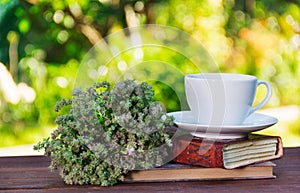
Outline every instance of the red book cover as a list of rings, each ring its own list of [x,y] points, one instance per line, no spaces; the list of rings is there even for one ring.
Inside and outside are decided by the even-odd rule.
[[[191,141],[189,137],[182,136],[173,141],[173,150],[177,157],[173,160],[178,163],[187,164],[196,166],[213,167],[217,167],[222,168],[231,169],[256,163],[277,159],[283,156],[283,149],[281,137],[277,136],[254,135],[250,134],[247,138],[231,140],[213,140],[194,137]]]

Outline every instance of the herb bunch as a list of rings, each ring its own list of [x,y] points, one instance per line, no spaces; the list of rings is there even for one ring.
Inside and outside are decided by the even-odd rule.
[[[131,170],[144,168],[146,169],[164,164],[167,160],[169,150],[172,145],[171,134],[167,131],[173,124],[173,118],[166,115],[160,104],[154,101],[154,92],[150,84],[143,82],[138,84],[134,79],[117,82],[112,90],[111,85],[107,82],[96,83],[84,91],[82,88],[74,88],[72,95],[72,100],[63,99],[56,104],[55,111],[60,111],[64,106],[69,106],[69,113],[56,117],[56,122],[58,126],[48,138],[40,142],[34,146],[34,150],[39,150],[44,149],[47,156],[51,156],[50,170],[60,169],[60,173],[64,180],[68,184],[90,184],[106,186],[115,184],[119,181],[124,180],[125,175]]]

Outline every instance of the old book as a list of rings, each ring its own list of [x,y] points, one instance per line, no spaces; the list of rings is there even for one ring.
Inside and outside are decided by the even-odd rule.
[[[182,136],[176,139],[173,143],[173,150],[176,155],[178,155],[174,160],[175,162],[185,164],[208,167],[218,167],[222,168],[231,169],[256,163],[277,159],[283,156],[283,150],[282,141],[279,136],[270,136],[258,135],[250,134],[247,138],[231,140],[213,140],[205,139],[194,137],[191,141],[189,137]]]
[[[144,170],[133,171],[129,172],[125,178],[125,182],[153,182],[176,181],[180,181],[203,180],[220,180],[235,179],[255,179],[276,178],[273,174],[273,168],[275,164],[271,162],[263,162],[265,163],[256,164],[230,170],[221,168],[208,168],[196,166],[174,163],[169,163],[161,167],[152,169]]]

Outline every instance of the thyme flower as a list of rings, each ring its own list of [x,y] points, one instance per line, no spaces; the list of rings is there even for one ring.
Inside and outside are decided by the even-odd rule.
[[[56,117],[57,128],[50,136],[34,146],[35,150],[45,149],[45,156],[51,156],[51,170],[60,169],[60,173],[66,184],[91,184],[104,186],[113,185],[123,180],[128,171],[138,168],[149,168],[159,166],[163,164],[168,152],[165,145],[172,147],[171,134],[165,129],[173,125],[173,118],[166,115],[159,103],[154,101],[154,92],[151,86],[146,82],[138,83],[133,79],[117,82],[111,91],[111,85],[107,81],[96,83],[85,90],[81,88],[75,88],[72,93],[72,100],[60,99],[55,108],[56,113],[66,106],[70,106],[69,113]]]

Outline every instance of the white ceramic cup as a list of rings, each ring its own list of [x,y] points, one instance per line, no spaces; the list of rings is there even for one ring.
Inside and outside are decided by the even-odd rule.
[[[266,104],[272,95],[272,89],[269,83],[265,81],[259,80],[254,76],[241,74],[217,73],[205,73],[201,74],[190,74],[185,76],[185,90],[188,104],[195,118],[195,121],[200,124],[215,125],[240,125],[247,117]],[[252,107],[253,102],[256,95],[256,89],[261,84],[265,85],[267,89],[267,93],[264,99],[256,107]]]

